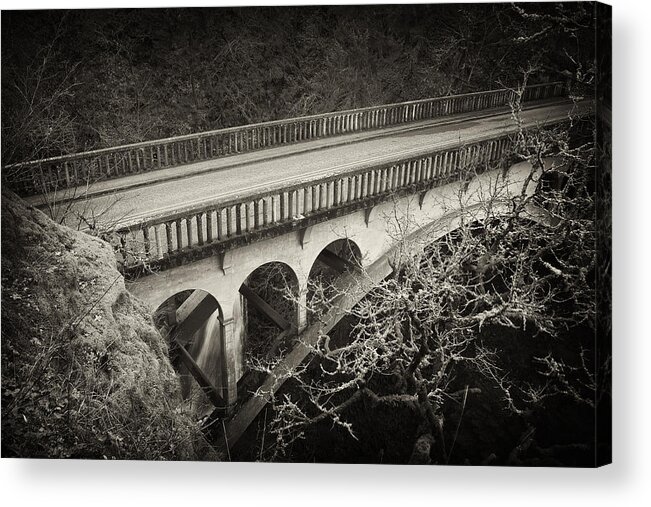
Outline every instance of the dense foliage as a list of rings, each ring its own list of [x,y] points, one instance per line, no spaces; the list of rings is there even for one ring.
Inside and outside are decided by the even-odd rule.
[[[2,19],[2,149],[3,163],[249,123],[334,110],[494,88],[521,82],[522,69],[533,63],[537,70],[535,81],[563,79],[589,83],[594,69],[576,62],[590,61],[593,46],[590,35],[592,20],[591,3],[566,4],[536,4],[434,5],[211,9],[161,9],[4,12]]]
[[[182,406],[178,380],[169,362],[167,345],[156,329],[144,305],[126,291],[123,278],[117,271],[113,252],[109,245],[89,235],[55,224],[39,211],[25,205],[16,195],[2,192],[2,457],[125,459],[217,459],[203,439],[192,417]]]

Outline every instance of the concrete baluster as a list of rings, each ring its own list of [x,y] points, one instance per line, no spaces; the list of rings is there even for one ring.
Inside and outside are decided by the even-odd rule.
[[[320,209],[319,202],[320,204],[318,193],[318,185],[312,185],[310,186],[311,192],[311,201],[310,199],[311,205],[311,210],[312,212],[316,211]]]
[[[263,221],[263,225],[268,225],[271,221],[271,219],[269,207],[269,202],[268,197],[266,197],[262,199],[263,214],[262,217]]]
[[[251,214],[252,212],[250,208],[250,203],[246,203],[241,203],[239,207],[241,210],[241,219],[242,223],[241,226],[241,230],[244,234],[251,231]]]
[[[348,188],[347,197],[347,202],[352,202],[355,198],[356,191],[355,186],[355,178],[353,177],[349,177],[346,179]]]
[[[113,173],[112,169],[113,169],[110,159],[110,154],[107,154],[102,157],[98,157],[99,167],[100,170],[99,173],[101,175],[105,174],[109,176]],[[58,169],[56,166],[52,166],[52,170],[56,170],[58,173]],[[105,168],[102,172],[102,160],[104,163]]]
[[[382,194],[386,192],[387,184],[387,180],[388,168],[384,167],[379,170],[378,177],[378,194]]]
[[[278,221],[278,211],[277,209],[278,199],[276,195],[272,195],[271,197],[270,195],[270,215],[271,223],[274,224]]]
[[[187,163],[189,161],[188,156],[187,141],[183,141],[180,143],[182,148],[182,153],[180,153],[180,159],[179,161],[183,163]],[[143,163],[144,161],[144,155],[143,157]]]
[[[391,166],[386,169],[386,180],[385,191],[389,192],[393,190],[394,172],[394,166]]]
[[[325,184],[321,183],[321,184],[317,185],[318,189],[318,197],[319,209],[326,209],[327,207],[327,194]]]
[[[298,197],[296,190],[290,190],[288,193],[288,219],[293,220],[298,214],[297,207],[298,201],[297,197]]]
[[[236,204],[235,207],[235,232],[238,236],[242,234],[242,204]]]
[[[172,239],[172,223],[167,221],[164,225],[165,229],[166,245],[166,252],[169,253],[175,250]]]
[[[431,181],[432,177],[434,158],[434,156],[429,156],[425,159],[424,170],[423,181]]]
[[[214,210],[211,210],[206,213],[206,233],[207,231],[206,238],[207,242],[210,243],[213,241],[214,237],[214,233],[213,229],[214,223],[213,214],[215,213]]]
[[[182,223],[182,219],[176,219],[175,222],[176,230],[177,250],[181,250],[183,247],[183,242]]]
[[[359,199],[363,199],[366,195],[366,186],[368,183],[367,179],[368,175],[368,173],[363,173],[365,174],[361,174],[357,175],[358,180],[359,184],[359,189],[357,197]]]
[[[260,201],[261,200],[257,199],[253,201],[253,228],[255,229],[259,229],[261,225],[260,206]]]
[[[311,194],[308,187],[307,186],[302,188],[302,209],[301,214],[305,216],[306,216],[310,213],[311,209],[310,205],[311,201],[310,200]]]
[[[353,176],[355,188],[354,199],[357,200],[361,198],[363,194],[364,190],[364,175],[362,174],[355,174],[357,175]]]
[[[226,237],[229,238],[233,236],[234,229],[233,224],[233,206],[228,206],[226,209]]]
[[[203,218],[203,212],[196,214],[197,241],[197,244],[200,246],[204,244]]]
[[[185,221],[186,225],[187,237],[187,246],[189,247],[193,246],[193,219],[191,218],[186,218]]]
[[[279,214],[277,218],[277,221],[282,221],[285,219],[286,213],[287,204],[286,203],[286,193],[284,192],[280,192],[279,196],[278,194]]]
[[[341,180],[335,180],[333,183],[333,206],[337,207],[340,203],[341,190],[340,188]]]
[[[445,175],[445,166],[447,158],[447,152],[445,152],[445,153],[437,155],[436,178],[438,180],[442,179]]]
[[[109,158],[108,155],[104,155],[104,157],[98,157],[99,174],[103,174],[111,175],[111,166],[109,162]],[[58,168],[55,166],[50,166],[50,171],[48,172],[52,175],[53,173],[58,173]],[[57,177],[53,178],[50,176],[50,181],[54,181],[58,182],[59,179],[57,174]],[[101,163],[103,159],[105,169],[106,170],[102,171],[102,165]]]
[[[396,187],[394,188],[401,188],[403,184],[404,172],[404,164],[401,163],[396,166],[397,179],[396,177]]]
[[[225,236],[225,229],[223,221],[223,215],[222,210],[223,209],[219,208],[215,210],[215,237],[217,241],[221,241]]]

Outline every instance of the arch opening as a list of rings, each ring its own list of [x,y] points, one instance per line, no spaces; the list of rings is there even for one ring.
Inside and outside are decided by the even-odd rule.
[[[264,264],[255,269],[245,280],[239,289],[243,320],[242,331],[244,362],[247,370],[257,363],[272,359],[285,352],[293,340],[297,330],[299,286],[298,277],[290,266],[282,262],[275,261]]]
[[[223,314],[220,304],[210,293],[199,289],[186,289],[171,296],[158,306],[153,315],[155,325],[168,344],[170,362],[179,378],[181,393],[189,410],[199,418],[208,414],[217,406],[223,406],[224,379],[222,360]]]
[[[359,246],[349,238],[342,238],[332,242],[322,249],[312,266],[308,277],[307,298],[307,307],[317,310],[338,294],[335,284],[338,277],[347,272],[360,269],[362,265],[362,255]]]

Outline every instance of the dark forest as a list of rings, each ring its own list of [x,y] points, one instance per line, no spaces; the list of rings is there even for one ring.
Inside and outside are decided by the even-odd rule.
[[[594,79],[594,23],[591,3],[517,5],[507,4],[428,5],[282,8],[106,10],[4,12],[2,18],[2,152],[4,164],[20,161],[269,120],[517,85],[529,71],[531,83],[563,80],[590,86]]]

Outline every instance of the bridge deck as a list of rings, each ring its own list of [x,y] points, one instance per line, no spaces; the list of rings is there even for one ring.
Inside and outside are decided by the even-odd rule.
[[[277,189],[289,184],[307,181],[325,175],[345,173],[354,168],[376,165],[429,150],[460,145],[498,136],[516,130],[510,111],[494,110],[447,117],[403,126],[307,142],[214,160],[98,183],[91,188],[86,199],[73,205],[80,211],[92,209],[96,215],[108,209],[101,218],[104,222],[117,223],[126,218],[130,220],[162,214],[191,206],[224,200],[254,191]],[[526,125],[557,121],[566,117],[571,110],[589,107],[588,103],[575,105],[566,100],[546,101],[528,104],[522,116]],[[86,189],[77,188],[59,193],[54,200],[60,203],[73,196],[83,196]],[[42,195],[28,198],[32,205],[43,206],[46,200]]]

